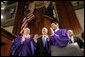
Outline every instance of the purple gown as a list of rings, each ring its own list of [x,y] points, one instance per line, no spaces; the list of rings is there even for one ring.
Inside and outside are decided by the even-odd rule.
[[[47,43],[47,45],[48,53],[51,54],[51,45],[57,46],[62,48],[66,46],[71,43],[70,40],[68,33],[66,30],[67,29],[60,29],[56,32],[55,33],[53,36],[50,36],[50,39]]]
[[[70,40],[70,38],[66,29],[60,29],[56,32],[55,33],[54,35],[50,37],[50,43],[51,45],[55,45],[61,47],[65,47],[66,45],[71,43]]]
[[[21,44],[22,36],[19,36],[18,39],[17,37],[13,43],[11,48],[12,56],[32,56],[32,51],[31,46],[32,48],[31,44],[32,46],[31,42],[31,38],[32,39],[31,37],[28,41],[26,37],[25,40],[22,45],[22,42]]]
[[[33,38],[30,39],[30,45],[31,43],[30,48],[31,46],[31,52],[32,56],[33,56],[37,55],[35,54],[36,52],[37,42],[36,44]]]

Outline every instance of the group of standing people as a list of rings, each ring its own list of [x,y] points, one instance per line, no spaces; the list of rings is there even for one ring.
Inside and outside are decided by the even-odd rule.
[[[50,28],[51,32],[51,35],[48,35],[48,29],[45,27],[42,28],[42,34],[40,37],[38,34],[34,34],[33,37],[30,35],[30,29],[28,28],[25,29],[23,33],[23,36],[20,36],[14,40],[14,41],[11,48],[11,55],[14,56],[51,56],[51,45],[57,46],[62,48],[66,46],[71,43],[69,35],[67,30],[65,29],[59,29],[59,24],[57,22],[53,22],[55,23],[52,23]]]

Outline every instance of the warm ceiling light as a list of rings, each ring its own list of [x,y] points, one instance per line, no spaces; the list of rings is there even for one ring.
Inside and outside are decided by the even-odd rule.
[[[4,1],[2,2],[6,2],[8,1]]]
[[[3,15],[1,15],[1,19],[3,19]]]
[[[1,10],[4,10],[4,8],[1,8]]]
[[[3,2],[0,3],[3,4]]]

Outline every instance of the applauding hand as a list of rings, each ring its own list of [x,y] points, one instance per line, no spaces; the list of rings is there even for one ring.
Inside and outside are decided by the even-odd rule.
[[[22,41],[22,44],[25,40],[25,36],[23,35],[21,43]]]
[[[47,39],[48,42],[49,40],[49,36],[48,35],[44,35]]]
[[[27,39],[29,40],[31,36],[32,35],[27,35]]]
[[[55,35],[54,34],[54,32],[52,28],[50,28],[51,32],[51,36]]]

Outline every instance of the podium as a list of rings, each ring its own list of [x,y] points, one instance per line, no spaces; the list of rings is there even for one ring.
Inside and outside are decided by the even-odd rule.
[[[17,36],[9,32],[2,27],[1,28],[1,56],[10,56],[11,49],[12,41],[13,39],[17,38]]]
[[[62,48],[55,46],[51,46],[51,55],[54,56],[83,56],[83,55],[80,51],[80,49],[77,43],[73,43],[68,45],[67,46]]]

